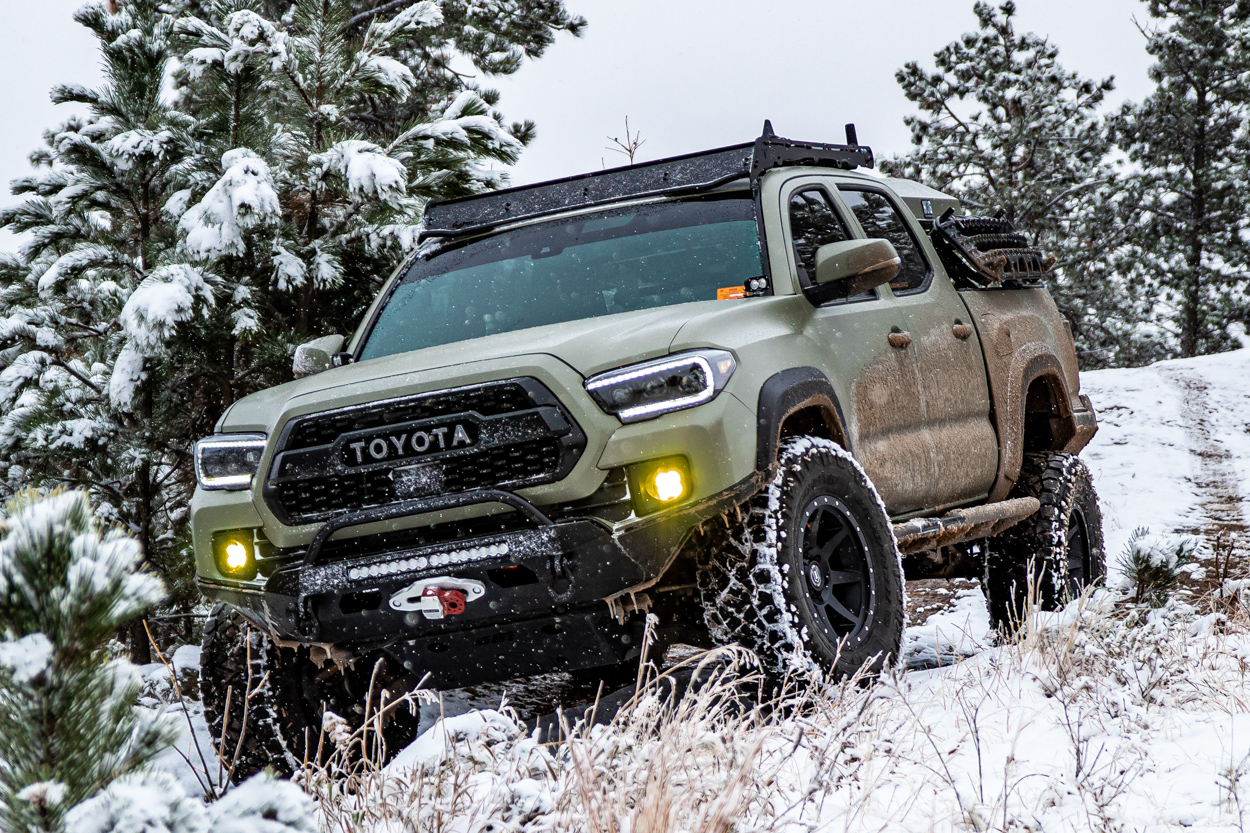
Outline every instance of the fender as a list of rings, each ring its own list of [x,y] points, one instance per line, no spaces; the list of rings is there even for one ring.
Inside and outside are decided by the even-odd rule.
[[[1056,415],[1066,430],[1065,435],[1056,437],[1060,450],[1066,446],[1076,429],[1069,401],[1069,394],[1059,359],[1044,345],[1034,344],[1018,352],[1011,363],[1006,380],[991,380],[991,388],[998,388],[994,397],[994,414],[1000,441],[1000,463],[999,472],[989,496],[991,502],[1005,499],[1018,479],[1025,449],[1026,401],[1029,388],[1040,378],[1058,388]]]
[[[757,471],[769,471],[775,462],[783,423],[787,417],[804,408],[814,407],[819,409],[831,439],[853,453],[847,442],[844,413],[833,387],[827,378],[819,369],[812,367],[798,367],[781,371],[768,378],[760,389],[757,410]]]

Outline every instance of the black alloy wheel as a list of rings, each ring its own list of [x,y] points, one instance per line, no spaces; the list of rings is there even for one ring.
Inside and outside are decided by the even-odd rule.
[[[1067,558],[1067,579],[1066,586],[1068,598],[1075,598],[1084,590],[1093,574],[1088,526],[1083,511],[1079,505],[1074,505],[1066,536]]]
[[[783,441],[773,481],[733,516],[708,526],[694,541],[704,618],[714,643],[736,642],[752,650],[773,679],[808,676],[842,678],[861,671],[876,673],[899,658],[904,624],[903,577],[889,519],[882,502],[870,480],[848,452],[827,439],[803,436]]]
[[[861,637],[866,624],[871,621],[874,605],[872,566],[863,532],[846,506],[832,495],[820,495],[812,500],[804,510],[799,526],[798,551],[801,555],[808,591],[807,601],[826,634],[832,639],[854,641]]]

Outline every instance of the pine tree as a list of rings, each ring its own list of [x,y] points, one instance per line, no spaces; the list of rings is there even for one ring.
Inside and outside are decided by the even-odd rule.
[[[89,488],[102,518],[127,528],[141,543],[145,560],[165,578],[177,605],[195,600],[185,516],[194,480],[189,448],[234,401],[256,390],[290,380],[293,347],[312,336],[350,331],[387,274],[412,250],[425,202],[498,187],[523,145],[493,108],[494,94],[467,86],[448,65],[466,56],[493,72],[511,72],[523,57],[537,57],[561,28],[576,34],[583,24],[555,0],[384,3],[363,11],[355,0],[291,4],[246,0],[95,0],[75,15],[99,39],[107,81],[97,89],[60,87],[53,97],[86,105],[87,117],[48,133],[46,148],[32,156],[38,172],[14,184],[27,201],[0,213],[0,225],[29,235],[20,252],[0,258],[0,488],[12,492],[29,483]],[[136,634],[131,643],[141,659],[148,643]]]
[[[174,195],[167,210],[179,215],[183,254],[192,262],[222,278],[237,303],[229,312],[234,321],[222,341],[262,341],[278,334],[284,343],[260,349],[263,356],[283,358],[271,371],[285,373],[294,343],[333,329],[343,333],[353,325],[388,272],[414,244],[422,207],[431,198],[459,195],[498,186],[501,176],[480,166],[483,161],[512,163],[522,148],[474,92],[464,91],[415,124],[392,124],[382,144],[362,138],[349,115],[373,100],[407,101],[415,85],[414,74],[391,54],[399,40],[437,28],[442,20],[437,2],[413,3],[391,19],[373,18],[360,41],[350,36],[351,4],[336,0],[296,7],[285,20],[269,21],[256,14],[244,0],[226,0],[209,6],[221,28],[197,17],[180,22],[187,49],[183,83],[200,116],[196,160],[187,170],[187,188]],[[226,372],[256,364],[245,357],[222,355]]]
[[[538,60],[562,32],[579,38],[588,24],[583,17],[569,14],[563,0],[440,0],[441,22],[431,27],[403,34],[395,44],[393,56],[414,72],[412,93],[404,99],[366,96],[346,116],[361,138],[380,143],[393,133],[394,126],[425,120],[430,113],[439,111],[463,91],[472,90],[492,109],[499,103],[499,92],[481,85],[477,79],[512,75],[528,60]],[[375,20],[395,15],[416,0],[352,0],[347,6],[344,31],[349,38],[360,39]],[[293,5],[289,0],[257,0],[245,6],[270,21],[283,21]],[[222,26],[214,0],[180,0],[185,14]],[[536,135],[535,125],[529,119],[510,124],[509,131],[525,145]]]
[[[442,0],[442,23],[427,37],[408,35],[396,44],[396,55],[403,63],[417,71],[417,82],[412,94],[404,101],[372,99],[349,116],[354,126],[369,138],[380,128],[384,136],[390,125],[417,121],[466,89],[476,92],[490,108],[498,104],[499,92],[482,86],[455,68],[467,63],[487,78],[511,75],[521,67],[524,61],[538,59],[551,46],[558,31],[580,36],[587,24],[584,18],[568,13],[562,0]],[[355,13],[349,20],[349,29],[358,36],[378,14],[387,14],[405,3],[372,0],[352,0],[351,7]],[[537,134],[533,122],[526,120],[510,124],[509,131],[525,145]]]
[[[177,715],[136,707],[142,680],[136,668],[126,659],[109,658],[112,634],[156,604],[165,595],[161,581],[139,568],[142,552],[137,541],[120,531],[102,531],[84,491],[57,492],[46,496],[24,490],[0,512],[0,722],[0,830],[27,833],[133,833],[140,830],[185,833],[264,830],[273,833],[314,833],[316,826],[311,802],[296,786],[259,774],[208,807],[186,793],[170,774],[151,770],[152,760],[179,736]]]
[[[173,171],[185,156],[191,121],[162,98],[173,25],[154,0],[134,0],[113,11],[101,3],[84,5],[74,16],[98,38],[107,80],[98,90],[66,85],[53,90],[53,101],[83,103],[90,114],[86,121],[71,121],[47,136],[47,147],[32,157],[38,172],[14,183],[14,192],[28,197],[21,205],[0,212],[0,225],[30,235],[20,254],[0,260],[0,458],[9,462],[3,474],[13,490],[27,483],[89,488],[105,521],[121,524],[139,540],[146,560],[176,584],[187,578],[186,558],[180,558],[178,525],[189,493],[177,488],[179,467],[185,466],[186,443],[162,428],[175,414],[151,384],[118,397],[116,369],[134,367],[134,356],[127,350],[124,321],[127,301],[169,272],[168,257],[177,237],[174,226],[161,212]],[[188,274],[185,294],[165,299],[184,316],[206,302],[203,286]],[[133,642],[142,658],[148,642],[142,636]]]
[[[935,73],[911,61],[895,74],[904,93],[922,112],[905,117],[915,148],[909,155],[882,163],[886,173],[913,178],[958,196],[972,213],[1004,212],[1014,225],[1057,258],[1058,280],[1051,288],[1061,309],[1072,323],[1085,367],[1129,363],[1151,357],[1156,351],[1132,329],[1144,302],[1132,288],[1117,280],[1110,262],[1119,248],[1114,217],[1120,194],[1120,178],[1108,161],[1110,143],[1098,113],[1106,93],[1113,89],[1112,78],[1094,81],[1067,70],[1058,62],[1058,48],[1034,33],[1017,33],[1014,23],[1016,4],[1008,1],[997,7],[978,1],[973,8],[980,28],[935,52]]]
[[[178,735],[173,717],[135,709],[141,679],[126,660],[109,660],[107,644],[117,629],[162,599],[163,587],[156,577],[135,571],[141,556],[137,542],[119,532],[101,533],[85,493],[64,491],[43,500],[26,491],[8,505],[7,533],[0,540],[0,715],[0,826],[5,830],[59,830],[64,812],[121,776],[140,770]]]
[[[1244,238],[1250,221],[1246,183],[1248,142],[1245,127],[1250,111],[1250,4],[1241,0],[1151,0],[1148,7],[1156,26],[1146,32],[1148,50],[1157,60],[1149,72],[1158,89],[1143,102],[1124,106],[1113,122],[1115,140],[1138,170],[1135,177],[1139,198],[1127,203],[1120,214],[1123,226],[1132,233],[1132,246],[1120,265],[1133,281],[1149,287],[1158,294],[1161,325],[1183,357],[1235,347],[1228,324],[1246,317],[1245,275],[1250,259]]]

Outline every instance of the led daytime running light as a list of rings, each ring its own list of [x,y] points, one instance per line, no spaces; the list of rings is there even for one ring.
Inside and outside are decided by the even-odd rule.
[[[731,354],[720,350],[707,350],[673,356],[666,359],[642,363],[593,377],[586,382],[585,388],[607,413],[615,414],[623,423],[637,421],[668,412],[693,407],[710,401],[733,373],[736,364]],[[610,389],[626,387],[641,380],[655,379],[661,381],[675,370],[684,370],[686,379],[691,380],[696,371],[702,373],[702,388],[694,392],[671,390],[678,396],[620,408],[613,400]]]

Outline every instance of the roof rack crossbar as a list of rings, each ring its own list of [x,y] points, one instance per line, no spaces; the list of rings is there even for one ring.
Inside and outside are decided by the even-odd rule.
[[[746,176],[756,182],[766,171],[783,166],[806,165],[850,170],[859,167],[873,168],[874,158],[870,148],[853,144],[837,145],[791,141],[775,135],[768,120],[760,137],[754,142],[507,189],[462,198],[429,203],[425,211],[420,238],[456,236],[484,231],[502,225],[573,209],[588,208],[620,201],[707,191]],[[848,124],[848,139],[854,139],[854,128]]]

